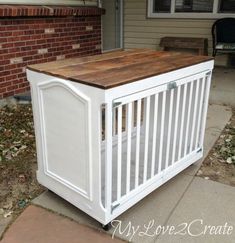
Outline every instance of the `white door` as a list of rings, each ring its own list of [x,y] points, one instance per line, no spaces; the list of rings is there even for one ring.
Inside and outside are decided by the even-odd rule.
[[[102,16],[102,45],[103,51],[105,51],[117,49],[122,48],[122,0],[102,0],[102,6],[106,11],[105,15]]]

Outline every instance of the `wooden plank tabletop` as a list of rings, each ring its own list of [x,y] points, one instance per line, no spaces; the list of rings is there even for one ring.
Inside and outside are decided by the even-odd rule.
[[[39,72],[88,85],[97,87],[103,89],[107,89],[122,85],[142,79],[150,77],[168,72],[193,65],[212,60],[212,57],[204,56],[197,56],[173,52],[155,51],[147,49],[132,49],[134,50],[122,51],[118,51],[87,57],[73,58],[47,63],[32,65],[27,69]]]

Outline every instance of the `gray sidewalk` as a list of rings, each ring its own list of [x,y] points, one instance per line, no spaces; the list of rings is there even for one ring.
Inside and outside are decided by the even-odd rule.
[[[234,187],[228,186],[196,177],[194,177],[202,162],[201,160],[184,171],[149,195],[141,201],[120,216],[117,220],[122,222],[121,228],[123,231],[129,222],[136,230],[139,225],[139,229],[132,239],[133,242],[188,242],[235,242],[235,232],[229,236],[212,236],[208,233],[199,237],[195,237],[188,235],[167,235],[156,236],[152,231],[159,225],[175,225],[176,226],[183,223],[189,223],[193,220],[198,219],[204,221],[202,226],[198,220],[193,226],[192,230],[198,232],[206,225],[223,225],[227,222],[231,225],[235,226],[235,205],[233,202],[235,198],[235,192]],[[68,217],[80,223],[91,227],[100,229],[100,224],[70,204],[54,194],[46,191],[32,202],[36,204]],[[204,157],[205,157],[219,136],[224,127],[231,117],[231,108],[219,105],[210,105],[208,113],[204,149]],[[122,239],[127,240],[131,240],[131,235],[126,232],[122,234],[115,232],[115,236]],[[150,231],[152,236],[141,235],[140,232],[145,232],[147,226],[152,222],[153,226]],[[112,229],[108,234],[114,233]]]
[[[210,102],[214,104],[224,104],[230,106],[235,107],[235,93],[234,95],[235,89],[235,69],[222,67],[216,67],[213,72],[212,79],[212,81],[210,93]]]
[[[235,206],[234,202],[235,196],[235,189],[233,187],[212,181],[208,181],[199,177],[195,177],[185,193],[172,213],[166,223],[166,225],[173,225],[177,226],[178,230],[183,229],[184,225],[179,225],[183,223],[192,223],[190,227],[187,227],[186,232],[188,228],[190,233],[183,235],[161,235],[156,242],[159,243],[164,242],[173,242],[178,243],[185,242],[189,243],[198,242],[214,243],[217,242],[230,243],[235,242]],[[226,224],[233,227],[232,234],[226,234],[227,230],[225,230],[225,235],[214,235],[212,230],[212,235],[210,235],[210,228],[205,228],[209,226],[225,226]],[[219,231],[219,227],[217,227],[218,233]]]

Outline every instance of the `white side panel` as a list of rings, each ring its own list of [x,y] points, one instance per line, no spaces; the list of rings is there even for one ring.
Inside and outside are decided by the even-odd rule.
[[[67,83],[55,81],[39,85],[39,102],[41,117],[41,121],[44,150],[44,164],[45,173],[49,176],[87,198],[91,200],[91,193],[90,189],[91,185],[91,170],[90,166],[91,162],[90,129],[90,102],[89,98],[80,93]]]

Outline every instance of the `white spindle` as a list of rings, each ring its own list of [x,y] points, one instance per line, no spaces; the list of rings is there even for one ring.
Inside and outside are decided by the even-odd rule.
[[[171,137],[172,123],[172,116],[173,104],[174,94],[174,90],[173,88],[170,92],[170,100],[169,115],[168,131],[167,136],[167,141],[166,156],[166,168],[167,168],[169,164],[169,160],[170,146],[171,139],[170,135]]]
[[[181,89],[182,86],[179,86],[178,89],[176,103],[176,110],[175,114],[174,127],[173,144],[172,159],[172,165],[175,161],[175,157],[176,147],[177,136],[177,133],[179,122],[178,123],[179,113],[179,105],[180,101]]]
[[[184,156],[186,155],[187,151],[188,142],[189,134],[189,128],[191,113],[192,100],[193,90],[194,82],[191,82],[190,87],[189,101],[188,106],[188,111],[187,115],[186,128],[185,137],[184,152]]]
[[[203,147],[203,143],[205,131],[206,122],[206,118],[208,107],[209,94],[211,82],[211,72],[209,72],[206,76],[206,85],[204,97],[204,103],[202,123],[201,129],[201,133],[200,137],[199,146]]]
[[[146,184],[149,175],[153,179],[156,170],[159,173],[168,168],[182,157],[187,155],[188,149],[190,153],[195,149],[194,144],[198,148],[197,143],[202,143],[204,134],[203,131],[205,127],[205,118],[204,114],[207,108],[209,88],[209,76],[205,79],[200,79],[200,76],[179,86],[175,89],[169,91],[163,90],[156,90],[155,94],[136,97],[127,101],[113,110],[117,114],[111,120],[116,128],[115,139],[117,141],[117,166],[117,201],[124,200],[123,194],[125,190],[125,197],[131,193],[131,172],[132,166],[131,161],[135,158],[135,189],[139,188],[140,180],[140,176],[144,176],[140,183]],[[113,127],[109,125],[105,129],[108,141],[112,143],[112,137],[108,132],[108,127],[112,132]],[[123,143],[124,137],[126,142],[126,158],[123,158]],[[112,178],[106,173],[106,186],[111,184]],[[112,188],[109,186],[109,190],[105,188],[106,195],[111,195]],[[112,156],[107,152],[106,160],[112,161]],[[112,146],[106,142],[106,146],[112,154]],[[123,176],[126,178],[125,187],[123,190],[122,183]],[[106,206],[110,206],[112,202],[106,198]],[[135,147],[135,156],[132,156],[132,150],[133,144]],[[136,134],[134,145],[132,138],[133,133]],[[111,165],[108,163],[106,170],[110,171]],[[123,159],[126,159],[126,164],[123,163]],[[123,129],[123,124],[125,127],[125,133]],[[110,116],[106,111],[106,116]],[[124,112],[126,117],[123,119]],[[151,155],[148,154],[151,150]]]
[[[133,113],[132,104],[134,103],[129,103],[127,107],[127,162],[126,179],[127,177],[126,186],[126,192],[127,194],[130,190],[130,174],[131,156],[131,147],[132,129],[132,121]]]
[[[158,120],[157,122],[158,114],[158,97],[159,97],[157,93],[155,96],[154,108],[153,121],[153,138],[152,151],[152,155],[151,172],[151,177],[153,177],[154,176],[155,166],[156,148],[157,131],[157,126]]]
[[[181,153],[183,138],[183,130],[184,126],[185,112],[186,100],[187,90],[188,84],[187,82],[184,86],[183,99],[183,104],[181,118],[180,133],[179,144],[178,157],[178,161],[181,157]]]
[[[199,78],[197,81],[196,79],[196,86],[195,101],[194,105],[193,116],[192,129],[191,136],[190,147],[189,152],[191,152],[193,148],[193,144],[195,137],[194,135],[195,131],[196,122],[197,116],[196,118],[198,107],[198,102],[199,86],[199,80],[200,82]]]
[[[202,114],[202,110],[204,97],[205,81],[206,78],[203,78],[202,80],[200,101],[199,112],[197,124],[196,135],[196,141],[195,139],[196,144],[196,148],[198,148],[199,144],[198,145],[199,140],[198,142],[199,137],[201,122]]]
[[[118,108],[118,138],[117,155],[117,200],[119,200],[121,196],[121,175],[122,157],[122,108],[124,108],[120,105]]]
[[[107,209],[111,208],[112,198],[112,112],[113,114],[112,106],[111,104],[107,104],[105,108],[105,144],[106,148],[105,153],[105,197],[105,208]]]
[[[137,107],[136,124],[136,155],[135,172],[135,188],[137,188],[139,184],[139,165],[140,149],[140,134],[141,118],[141,109],[142,101],[140,98],[137,102]]]
[[[150,97],[149,95],[146,99],[145,112],[145,140],[144,157],[144,177],[143,182],[145,182],[147,178],[147,173],[148,157],[148,152],[149,136],[149,129],[150,107]]]
[[[158,165],[158,173],[162,172],[161,171],[162,163],[163,147],[164,130],[165,113],[165,109],[166,97],[166,93],[165,91],[161,94],[163,94],[162,103],[162,108],[161,121],[160,138],[159,154]]]

